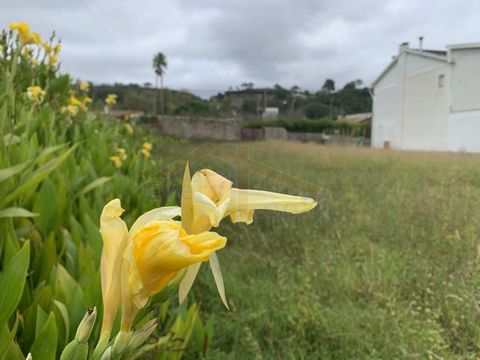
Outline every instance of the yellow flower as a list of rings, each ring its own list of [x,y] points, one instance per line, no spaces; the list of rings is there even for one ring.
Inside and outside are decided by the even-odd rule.
[[[48,59],[49,65],[54,66],[58,61],[58,60],[57,56],[53,55],[50,54]]]
[[[68,113],[73,116],[77,115],[79,111],[79,107],[75,105],[68,105],[67,108]]]
[[[81,91],[88,92],[89,90],[90,85],[89,82],[84,81],[80,83],[80,89]]]
[[[119,198],[108,203],[104,208],[101,219],[101,233],[104,244],[101,267],[102,293],[106,317],[110,321],[102,331],[110,331],[112,323],[118,308],[120,297],[122,304],[122,312],[121,331],[129,331],[132,323],[139,310],[144,307],[149,297],[159,292],[188,266],[195,263],[206,261],[213,252],[224,247],[227,239],[213,232],[203,232],[199,234],[190,235],[182,228],[181,223],[172,219],[180,214],[180,209],[176,207],[165,207],[152,210],[139,217],[129,231],[120,216],[123,212]],[[118,276],[121,267],[122,277]]]
[[[129,134],[133,134],[133,129],[132,125],[128,124],[125,124],[125,128],[126,128]]]
[[[91,98],[87,96],[86,96],[82,98],[82,101],[84,105],[87,104],[91,103],[92,102],[92,98]]]
[[[36,45],[41,44],[42,40],[40,34],[36,33],[37,32],[33,32],[31,33],[30,33],[28,38],[26,42],[24,43],[29,44],[31,44]]]
[[[24,22],[17,22],[19,23],[11,22],[9,28],[10,26],[10,30],[18,32],[21,44],[24,45],[32,44],[37,45],[42,43],[42,41],[41,37],[38,33],[34,32],[30,32],[30,28],[28,23]]]
[[[118,150],[117,148],[117,153],[119,157],[123,160],[127,159],[127,155],[125,149],[121,148],[119,148]]]
[[[146,141],[143,145],[143,148],[149,151],[151,151],[153,147],[153,145],[151,143],[147,142]]]
[[[110,159],[111,160],[113,161],[115,167],[120,168],[122,165],[122,161],[120,157],[118,156],[111,156]]]
[[[150,158],[151,156],[151,155],[150,151],[144,148],[143,149],[142,147],[141,152],[145,158]]]
[[[40,88],[42,87],[36,86],[31,86],[27,88],[27,92],[26,92],[28,99],[37,104],[41,103],[42,100],[45,95],[45,91]]]
[[[105,102],[108,106],[112,106],[116,104],[117,100],[117,95],[115,94],[110,94],[106,97]]]
[[[53,47],[53,51],[55,54],[59,54],[61,50],[62,46],[60,43],[58,43]]]
[[[82,101],[79,100],[79,99],[72,95],[69,100],[69,104],[75,106],[81,106],[83,105]]]
[[[315,207],[317,202],[310,198],[257,190],[239,189],[232,187],[232,182],[211,170],[207,169],[196,172],[191,179],[187,163],[183,181],[182,194],[182,225],[190,233],[197,233],[209,230],[213,227],[217,227],[223,218],[230,216],[232,223],[242,222],[249,224],[253,222],[254,211],[260,209],[280,211],[297,214],[309,211]],[[180,303],[184,300],[188,293],[199,270],[199,264],[189,268],[185,277],[180,285],[179,293]],[[223,302],[227,306],[220,266],[215,254],[213,254],[210,260],[211,267],[218,290]]]
[[[29,24],[25,22],[19,22],[17,23],[13,22],[11,23],[10,24],[10,30],[14,31],[18,31],[19,37],[20,37],[20,41],[24,44],[29,40],[30,30]]]
[[[42,45],[46,54],[49,54],[52,50],[51,44],[50,43],[46,41],[42,41],[41,45]]]

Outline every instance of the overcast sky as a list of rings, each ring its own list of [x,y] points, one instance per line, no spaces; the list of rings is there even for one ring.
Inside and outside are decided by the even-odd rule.
[[[74,77],[98,83],[129,82],[140,83],[153,82],[152,58],[155,52],[161,51],[167,56],[168,66],[165,82],[167,87],[187,89],[201,95],[208,95],[245,82],[252,82],[257,86],[280,84],[286,87],[297,85],[304,89],[319,90],[326,78],[333,78],[339,87],[349,80],[362,79],[367,85],[379,74],[397,51],[399,42],[409,41],[412,46],[417,46],[419,34],[425,36],[424,47],[442,49],[447,44],[480,41],[480,2],[468,0],[276,0],[130,0],[0,0],[0,25],[5,29],[11,21],[28,21],[33,31],[38,31],[45,37],[54,29],[63,41],[62,70],[70,72]]]

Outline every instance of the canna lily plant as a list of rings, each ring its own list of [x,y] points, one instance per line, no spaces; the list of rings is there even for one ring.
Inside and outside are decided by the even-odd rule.
[[[103,247],[101,259],[101,277],[103,308],[103,315],[100,338],[93,354],[93,359],[125,358],[144,342],[156,327],[155,320],[150,321],[141,330],[133,331],[132,324],[142,308],[146,306],[150,298],[170,285],[179,283],[179,301],[184,301],[194,281],[202,262],[209,261],[220,296],[224,304],[228,307],[225,295],[223,280],[216,252],[225,247],[227,239],[211,230],[219,225],[222,219],[229,216],[233,223],[239,222],[252,223],[255,210],[262,209],[280,211],[296,214],[306,212],[314,208],[317,204],[313,199],[264,191],[239,189],[233,187],[232,182],[211,170],[206,169],[196,172],[191,178],[188,163],[183,180],[181,200],[181,207],[163,207],[151,210],[138,218],[129,229],[121,217],[124,211],[118,198],[106,204],[100,217],[100,231],[103,241]],[[117,313],[121,309],[120,331],[112,339],[112,330]],[[176,220],[181,215],[181,221]]]

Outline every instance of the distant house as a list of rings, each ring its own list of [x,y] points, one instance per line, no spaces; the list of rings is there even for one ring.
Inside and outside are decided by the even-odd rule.
[[[278,119],[279,113],[279,108],[277,107],[266,107],[263,112],[262,115],[262,119],[269,120],[274,120]]]
[[[374,82],[372,87],[373,103],[372,146],[377,148],[388,147],[409,150],[442,150],[480,152],[480,43],[453,45],[447,46],[445,50],[428,50],[420,48],[416,49],[409,48],[408,42],[400,45],[399,52]]]
[[[363,124],[364,123],[370,123],[372,118],[372,113],[368,112],[369,113],[360,113],[344,115],[338,117],[338,120],[353,123]]]

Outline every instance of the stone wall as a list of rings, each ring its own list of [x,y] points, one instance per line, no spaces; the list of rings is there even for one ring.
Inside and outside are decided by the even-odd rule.
[[[264,131],[264,138],[266,139],[270,139],[287,140],[288,138],[288,132],[285,128],[281,127],[263,127]]]
[[[229,141],[275,140],[309,141],[318,142],[324,144],[347,145],[362,145],[358,138],[346,135],[332,134],[327,135],[320,133],[308,133],[288,132],[284,127],[242,128],[242,121],[235,119],[204,118],[180,116],[158,116],[159,131],[163,134],[185,139],[213,140],[224,141]]]
[[[163,134],[185,139],[203,139],[212,140],[235,141],[239,141],[242,139],[241,134],[241,125],[239,120],[233,119],[204,118],[180,116],[158,116],[158,123],[162,134]]]

